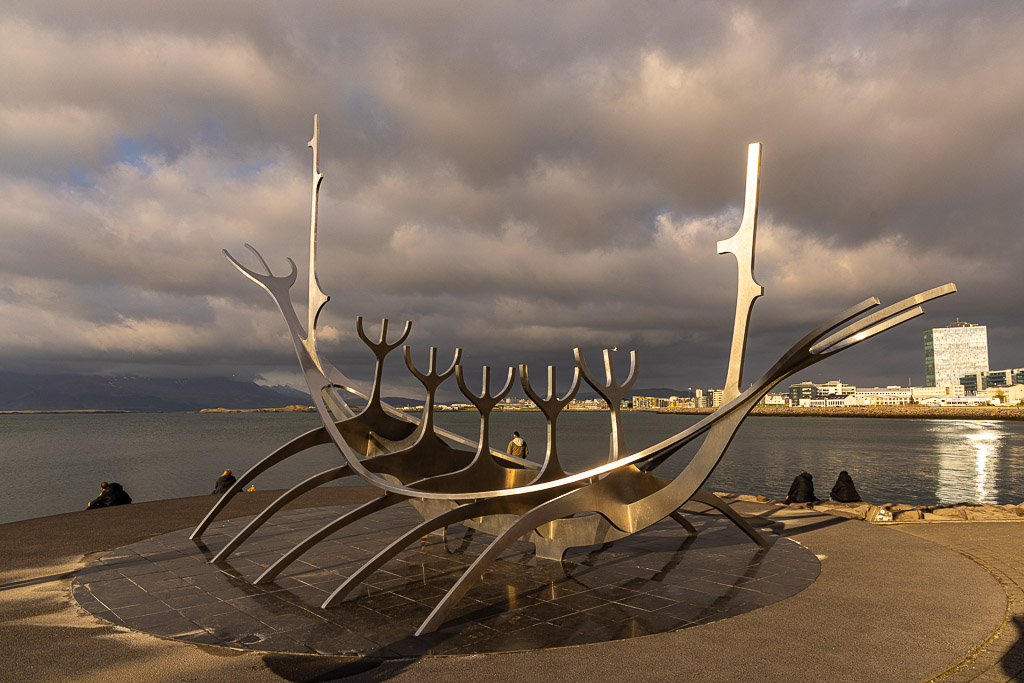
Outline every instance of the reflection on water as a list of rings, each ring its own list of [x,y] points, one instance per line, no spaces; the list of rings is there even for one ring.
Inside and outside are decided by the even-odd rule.
[[[942,501],[995,503],[996,467],[1004,436],[1001,421],[952,421],[945,423],[935,421],[929,427],[928,432],[933,438],[933,447],[938,457],[939,468],[937,494]]]
[[[841,469],[849,471],[864,500],[878,503],[891,502],[925,505],[962,502],[1021,503],[1024,499],[1024,421],[927,420],[866,418],[802,418],[750,417],[745,421],[725,456],[706,484],[710,490],[762,494],[778,499],[784,498],[794,476],[803,468],[813,474],[817,496],[827,497]],[[604,462],[607,453],[608,413],[576,413],[560,415],[558,452],[567,471],[578,471]],[[626,412],[623,417],[628,447],[638,451],[699,421],[697,416]],[[532,446],[531,451],[541,457],[545,437],[543,416],[537,413],[493,413],[492,423],[495,445],[514,429],[520,431]],[[473,437],[477,428],[476,418],[467,413],[442,413],[437,422]],[[698,443],[667,460],[657,473],[668,478],[677,475],[691,458]]]
[[[222,470],[244,471],[279,445],[320,424],[315,413],[203,414],[176,413],[109,415],[0,415],[0,461],[7,489],[25,494],[0,498],[0,523],[82,509],[96,495],[100,480],[121,482],[137,502],[209,493]],[[723,460],[705,485],[711,490],[784,497],[795,474],[804,468],[813,474],[818,497],[828,495],[839,471],[848,469],[865,501],[924,505],[961,502],[1021,503],[1024,499],[1024,421],[964,421],[883,419],[751,417],[744,423]],[[605,462],[608,453],[609,413],[570,412],[560,415],[558,451],[566,471],[578,471]],[[332,446],[318,446],[261,475],[254,484],[258,490],[287,488],[313,474],[337,466],[341,458]],[[623,416],[627,446],[638,451],[698,422],[697,416],[626,412]],[[492,446],[503,449],[514,429],[528,439],[532,460],[543,459],[546,436],[545,421],[540,412],[494,412],[491,422]],[[480,426],[476,412],[442,412],[436,416],[437,424],[476,439]],[[671,478],[683,468],[696,449],[696,444],[667,461],[656,473]],[[346,478],[338,484],[361,483]]]

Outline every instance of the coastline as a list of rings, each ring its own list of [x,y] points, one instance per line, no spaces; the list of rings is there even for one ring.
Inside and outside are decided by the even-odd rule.
[[[206,408],[192,412],[203,413],[265,413],[288,412],[299,412],[308,413],[315,412],[314,406],[293,405],[276,408],[260,408],[242,409],[220,408]]]
[[[21,415],[44,414],[128,414],[136,412],[131,410],[105,409],[70,409],[66,410],[10,410],[0,411],[0,415]]]
[[[865,406],[843,407],[791,407],[758,405],[752,410],[751,415],[756,416],[789,417],[839,417],[862,418],[919,419],[982,420],[1024,420],[1024,409],[1016,407],[939,407],[914,405],[902,406]],[[668,414],[681,414],[704,415],[712,413],[714,408],[660,408],[649,412]]]

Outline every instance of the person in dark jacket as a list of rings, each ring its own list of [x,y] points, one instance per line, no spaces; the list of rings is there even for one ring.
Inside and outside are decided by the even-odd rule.
[[[802,469],[799,474],[794,479],[786,499],[785,503],[806,503],[819,501],[814,495],[812,475]]]
[[[131,503],[132,499],[119,483],[113,482],[102,482],[101,485],[102,492],[99,496],[88,504],[87,509],[92,509],[127,504]]]
[[[848,472],[844,470],[839,473],[837,480],[830,494],[831,499],[838,502],[860,502],[861,498],[855,487],[854,483]]]
[[[236,482],[236,478],[233,475],[230,469],[226,469],[220,477],[215,481],[215,487],[212,494],[223,494]]]

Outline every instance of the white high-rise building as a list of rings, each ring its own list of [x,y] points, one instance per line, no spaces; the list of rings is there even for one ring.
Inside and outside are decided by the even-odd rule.
[[[989,365],[986,327],[957,321],[944,328],[935,328],[924,332],[924,338],[926,373],[926,385],[930,387],[940,387],[960,385],[960,378],[968,374],[988,371]]]

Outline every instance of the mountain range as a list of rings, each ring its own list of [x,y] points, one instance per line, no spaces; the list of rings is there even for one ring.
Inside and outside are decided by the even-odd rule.
[[[202,378],[184,379],[148,378],[131,375],[109,376],[73,374],[44,375],[0,371],[0,411],[115,410],[137,412],[181,412],[201,410],[205,408],[249,409],[260,408],[279,408],[291,405],[311,405],[309,394],[286,386],[263,386],[255,383],[225,378]],[[650,388],[630,391],[627,395],[667,397],[684,393],[671,388]],[[384,401],[396,407],[422,405],[422,399],[399,397],[384,397]],[[598,397],[593,391],[580,391],[577,398],[585,399]],[[362,402],[352,397],[353,408]]]
[[[308,393],[282,386],[269,387],[227,378],[172,379],[164,378],[147,378],[128,375],[110,376],[67,374],[44,375],[9,372],[0,372],[0,411],[115,410],[138,412],[180,412],[222,407],[235,409],[258,408],[277,408],[296,404],[307,405],[311,403]]]

